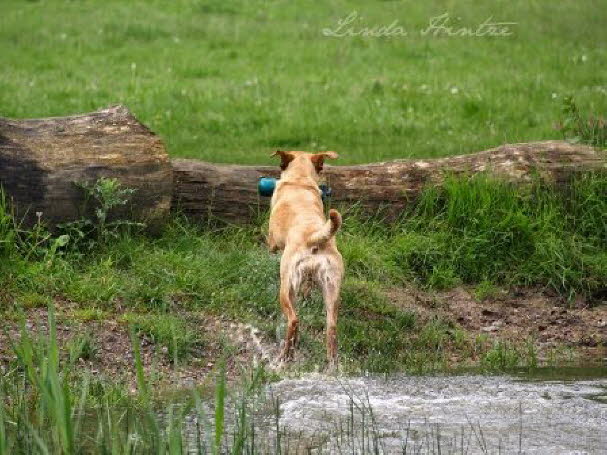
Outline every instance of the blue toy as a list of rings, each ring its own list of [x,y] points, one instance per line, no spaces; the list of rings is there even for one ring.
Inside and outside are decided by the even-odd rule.
[[[261,177],[258,181],[258,191],[261,196],[267,197],[271,197],[276,186],[277,179],[270,177]]]
[[[261,196],[267,197],[271,197],[274,191],[278,179],[271,177],[260,177],[258,181],[258,191]],[[324,200],[331,197],[332,193],[331,189],[328,185],[324,184],[320,184],[319,187],[322,193],[322,199]]]
[[[332,193],[332,190],[328,185],[324,184],[320,184],[319,187],[321,189],[322,195],[322,199],[324,200],[331,197]]]

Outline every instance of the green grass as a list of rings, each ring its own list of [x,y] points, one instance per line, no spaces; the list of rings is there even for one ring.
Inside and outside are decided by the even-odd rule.
[[[94,335],[88,332],[75,335],[68,343],[67,347],[69,362],[74,363],[81,359],[86,361],[88,360],[92,360],[97,356],[98,348]]]
[[[390,235],[381,234],[366,240],[367,248],[362,248],[360,238],[346,236],[344,254],[354,265],[354,273],[401,276],[430,287],[448,288],[460,283],[474,284],[537,285],[548,287],[568,297],[578,292],[589,297],[604,290],[606,283],[605,255],[607,234],[605,226],[607,180],[602,175],[585,175],[574,181],[567,190],[559,190],[536,183],[525,189],[480,175],[467,181],[449,179],[443,187],[426,190],[418,203],[403,219],[401,223],[390,229]],[[382,262],[377,254],[383,252],[385,268],[373,272],[366,267]],[[356,247],[353,251],[349,245],[351,241]]]
[[[126,1],[3,0],[0,9],[0,40],[3,69],[0,73],[0,115],[17,118],[68,115],[122,102],[165,140],[170,155],[236,163],[270,163],[269,152],[277,148],[338,150],[341,164],[409,157],[437,157],[476,151],[504,143],[568,137],[604,146],[607,105],[607,11],[601,0],[545,2],[523,0],[505,1],[364,2],[360,1],[303,2],[226,0]],[[132,325],[139,395],[129,398],[124,387],[81,374],[74,365],[100,355],[93,336],[87,331],[58,346],[51,310],[48,340],[30,339],[25,329],[0,380],[0,453],[24,453],[181,453],[185,442],[182,410],[168,407],[158,419],[137,349],[137,334],[151,338],[174,363],[187,362],[193,349],[206,348],[207,336],[194,329],[188,315],[219,317],[255,324],[269,341],[279,342],[284,325],[278,302],[278,256],[270,255],[262,241],[265,225],[206,230],[175,217],[157,237],[147,237],[129,225],[102,225],[106,215],[52,234],[42,225],[24,231],[14,219],[0,193],[0,313],[9,324],[25,312],[57,301],[70,303],[66,316],[83,323],[115,318]],[[591,303],[604,301],[607,280],[607,178],[603,175],[582,175],[563,190],[536,183],[520,189],[481,175],[468,181],[451,179],[441,188],[429,188],[395,226],[348,211],[338,240],[347,268],[339,322],[340,358],[345,371],[426,371],[447,367],[449,350],[494,372],[538,363],[532,339],[515,345],[479,336],[474,339],[455,324],[436,316],[425,318],[392,302],[387,291],[412,286],[434,289],[470,284],[480,300],[510,286],[538,286],[569,300],[579,295]],[[205,416],[200,398],[195,394],[189,404],[210,429],[197,449],[215,452],[253,446],[246,405],[233,410],[218,405],[213,416]],[[446,12],[463,25],[474,26],[491,17],[496,21],[517,22],[510,38],[440,38],[419,36],[431,17]],[[303,370],[312,370],[324,362],[324,310],[318,293],[297,303],[302,331]],[[357,27],[387,25],[396,20],[411,33],[408,38],[328,38],[321,32],[356,10],[362,18]],[[226,383],[220,374],[215,401],[226,404]],[[224,417],[231,411],[239,417],[237,427],[225,427]],[[110,198],[118,194],[106,180]],[[85,427],[92,412],[95,428]]]
[[[143,374],[138,375],[138,394],[129,397],[123,394],[116,394],[111,385],[97,381],[89,374],[77,373],[73,362],[87,353],[86,342],[75,343],[80,348],[70,349],[67,361],[62,359],[56,336],[56,324],[53,309],[50,305],[48,320],[49,333],[45,339],[30,337],[24,324],[20,339],[13,347],[16,358],[0,382],[0,454],[9,454],[144,453],[162,453],[181,454],[187,441],[183,425],[185,414],[201,401],[199,395],[194,391],[190,400],[179,407],[168,406],[164,415],[147,393],[149,384]],[[140,340],[133,337],[134,364],[141,374],[141,360],[138,347]],[[201,411],[197,416],[201,422],[207,418]],[[204,447],[198,445],[199,453],[203,453]],[[224,388],[222,398],[227,394]]]
[[[2,188],[0,188],[0,254],[7,256],[14,252],[16,237],[16,231],[13,216],[8,207],[6,196]]]
[[[202,347],[202,334],[185,323],[182,318],[168,314],[145,314],[127,313],[122,316],[121,320],[129,324],[139,333],[149,336],[156,345],[166,348],[168,358],[175,363],[187,357],[193,349]]]
[[[471,352],[472,341],[462,339],[457,327],[440,320],[420,321],[414,312],[397,307],[388,297],[387,290],[414,285],[424,288],[441,289],[463,284],[474,285],[480,298],[490,296],[496,287],[536,286],[570,299],[579,296],[591,303],[602,301],[607,284],[607,199],[607,176],[599,174],[581,175],[563,190],[537,182],[523,188],[482,175],[467,180],[451,178],[440,188],[429,187],[396,224],[387,225],[380,219],[365,219],[354,213],[344,213],[345,224],[338,241],[346,263],[347,274],[343,289],[339,323],[341,356],[347,369],[380,371],[437,368],[443,364],[445,347],[455,345],[463,352]],[[262,240],[265,225],[206,230],[176,218],[155,238],[129,231],[93,236],[90,243],[70,242],[56,248],[56,239],[39,228],[25,232],[15,232],[14,223],[7,223],[6,239],[19,239],[0,265],[0,299],[5,308],[42,306],[55,297],[77,305],[74,317],[81,320],[102,319],[115,312],[117,305],[127,314],[122,318],[169,350],[169,359],[182,359],[201,341],[186,316],[190,311],[257,324],[271,341],[279,342],[284,321],[277,301],[279,256],[270,254]],[[315,293],[297,303],[303,334],[300,348],[310,363],[304,369],[323,362],[325,314],[319,294]],[[32,237],[39,243],[37,254],[30,254]]]
[[[277,148],[334,149],[341,153],[340,163],[356,163],[403,157],[435,157],[475,151],[505,143],[561,137],[552,126],[562,117],[561,108],[565,96],[574,95],[582,111],[602,115],[607,111],[607,27],[607,10],[601,0],[545,2],[527,0],[478,2],[472,0],[419,2],[308,1],[294,3],[281,0],[254,2],[235,0],[119,1],[3,0],[0,19],[3,70],[0,74],[0,116],[39,117],[88,111],[114,103],[125,103],[143,121],[163,137],[171,155],[234,163],[271,163],[268,152]],[[449,12],[456,24],[473,27],[492,17],[494,21],[517,22],[508,38],[455,38],[419,36],[431,17]],[[407,38],[323,37],[322,29],[332,27],[354,10],[360,14],[357,28],[398,22],[410,32]]]

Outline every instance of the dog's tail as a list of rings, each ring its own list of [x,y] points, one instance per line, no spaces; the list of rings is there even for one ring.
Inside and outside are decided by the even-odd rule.
[[[327,242],[330,238],[334,236],[341,226],[342,224],[342,218],[339,212],[334,209],[330,209],[329,214],[329,218],[321,229],[312,234],[309,239],[307,243],[309,247],[318,247],[322,245]]]

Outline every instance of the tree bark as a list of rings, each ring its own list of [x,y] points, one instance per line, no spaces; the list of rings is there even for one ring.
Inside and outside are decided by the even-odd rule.
[[[116,106],[88,114],[56,118],[17,120],[0,118],[0,182],[7,198],[11,203],[18,219],[30,225],[39,218],[50,225],[75,220],[83,215],[84,193],[75,183],[91,183],[102,177],[118,179],[123,186],[135,190],[128,205],[120,209],[113,215],[146,222],[154,225],[165,219],[169,212],[173,185],[172,180],[172,168],[161,139],[143,125],[124,106]]]
[[[607,160],[604,152],[598,151],[589,146],[558,141],[545,141],[532,143],[510,144],[473,154],[436,159],[420,159],[402,160],[354,166],[325,166],[324,177],[332,189],[332,205],[344,208],[356,206],[368,213],[382,212],[389,219],[401,213],[404,207],[418,196],[425,185],[438,184],[448,175],[469,175],[485,172],[519,183],[530,182],[536,176],[546,181],[562,184],[578,171],[607,170]],[[265,212],[270,200],[257,195],[257,179],[262,176],[280,177],[279,166],[253,166],[221,165],[186,159],[176,159],[172,162],[175,176],[173,208],[198,221],[207,222],[217,220],[230,223],[249,222]]]

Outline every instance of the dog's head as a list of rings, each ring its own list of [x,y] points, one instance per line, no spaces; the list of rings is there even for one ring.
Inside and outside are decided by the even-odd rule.
[[[281,158],[281,162],[280,166],[283,172],[287,171],[296,170],[300,173],[309,175],[316,178],[323,170],[325,158],[334,159],[338,158],[338,154],[334,151],[318,152],[314,153],[310,152],[296,151],[277,151],[272,154],[272,156],[278,156]]]

